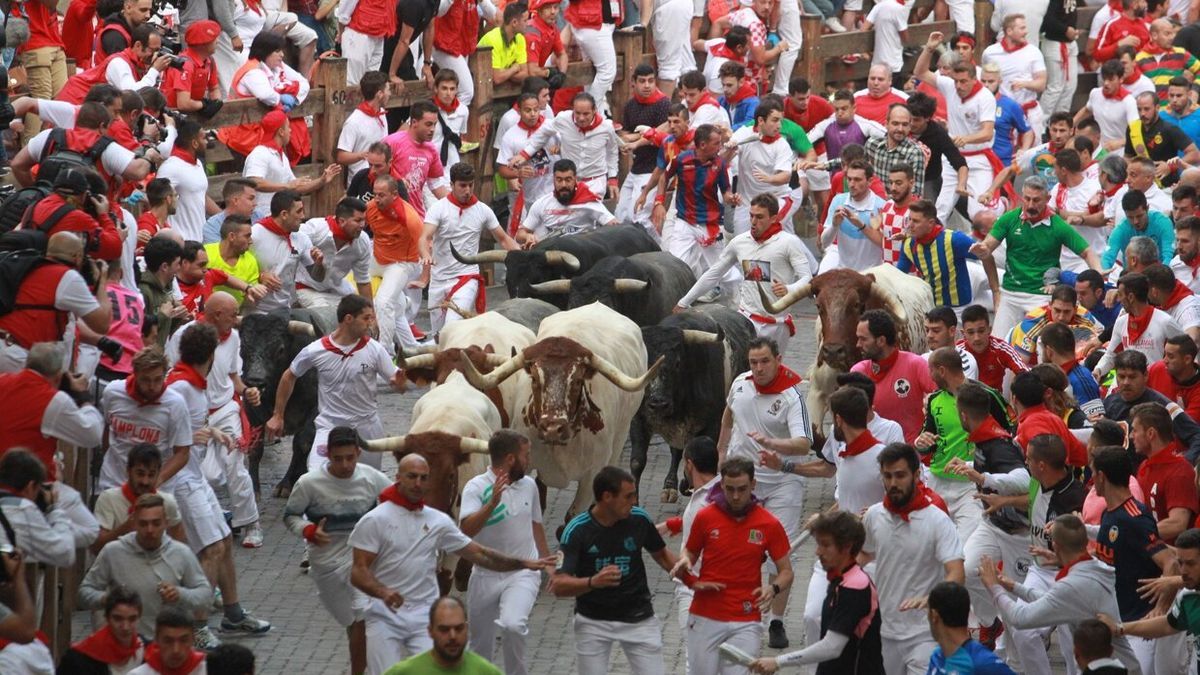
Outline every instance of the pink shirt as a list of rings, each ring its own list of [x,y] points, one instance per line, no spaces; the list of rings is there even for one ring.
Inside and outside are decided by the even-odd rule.
[[[123,353],[119,362],[115,363],[106,355],[101,356],[100,363],[105,367],[115,372],[126,374],[132,373],[132,356],[143,348],[143,342],[141,328],[145,314],[143,297],[140,292],[128,289],[119,282],[108,282],[107,290],[113,311],[113,319],[106,335],[123,346]]]
[[[1088,491],[1082,509],[1082,518],[1085,524],[1092,525],[1099,525],[1106,506],[1105,500],[1096,493],[1094,485]],[[1131,476],[1128,485],[1133,498],[1141,503],[1146,504],[1144,493],[1135,477]]]
[[[875,382],[876,390],[873,404],[875,410],[880,416],[897,422],[902,428],[906,442],[911,444],[920,433],[924,422],[924,400],[927,395],[936,391],[937,387],[929,375],[929,364],[923,356],[898,349],[896,361],[889,370],[881,376],[875,372],[875,364],[870,360],[859,361],[850,370],[868,375]]]
[[[423,199],[423,190],[430,179],[442,178],[445,171],[436,148],[430,143],[416,143],[406,129],[402,129],[387,136],[384,140],[392,149],[393,165],[392,174],[400,177],[407,189],[409,201],[423,219],[425,214]]]

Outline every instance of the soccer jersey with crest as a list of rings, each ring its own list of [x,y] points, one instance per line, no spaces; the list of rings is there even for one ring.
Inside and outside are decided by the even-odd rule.
[[[760,394],[750,373],[746,372],[736,378],[727,398],[727,404],[733,416],[732,429],[727,457],[746,457],[757,465],[759,460],[759,446],[747,435],[751,432],[759,432],[771,438],[811,438],[810,423],[804,399],[797,385],[790,387],[777,394]],[[785,477],[781,472],[758,466],[755,471],[758,482],[777,482]]]
[[[666,546],[653,521],[643,509],[634,506],[631,516],[606,527],[596,521],[589,510],[577,516],[566,527],[561,538],[557,572],[581,578],[592,576],[609,565],[616,565],[621,571],[621,580],[617,587],[591,590],[576,598],[576,613],[593,620],[638,623],[654,615],[641,549],[655,554]]]
[[[316,422],[318,426],[327,428],[338,425],[373,421],[378,411],[376,379],[379,374],[390,381],[398,370],[382,345],[378,341],[365,337],[354,345],[341,345],[334,343],[331,337],[327,336],[306,346],[295,358],[290,367],[292,374],[298,378],[315,367],[319,374],[318,405],[319,413]]]

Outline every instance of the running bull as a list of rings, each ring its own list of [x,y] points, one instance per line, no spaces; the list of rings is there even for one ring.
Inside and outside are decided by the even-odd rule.
[[[585,272],[574,278],[549,281],[532,285],[531,290],[540,297],[567,296],[568,308],[576,308],[598,301],[614,309],[641,326],[654,325],[669,314],[696,281],[690,266],[673,255],[658,250],[626,257],[615,255],[605,257]]]

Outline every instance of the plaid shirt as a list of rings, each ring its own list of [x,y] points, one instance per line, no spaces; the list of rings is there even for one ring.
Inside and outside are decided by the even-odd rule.
[[[865,149],[867,158],[871,163],[876,174],[886,181],[888,175],[893,168],[902,164],[906,164],[911,167],[914,173],[914,193],[922,196],[927,156],[919,144],[908,137],[894,149],[888,149],[887,137],[873,137],[866,140]]]

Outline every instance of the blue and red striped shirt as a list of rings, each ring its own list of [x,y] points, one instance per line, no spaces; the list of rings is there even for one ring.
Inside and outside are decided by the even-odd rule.
[[[678,218],[692,225],[720,228],[723,224],[723,209],[720,199],[722,193],[729,191],[730,183],[727,162],[718,155],[707,161],[701,161],[694,150],[687,150],[676,157],[667,169],[667,176],[676,178],[676,205]]]

